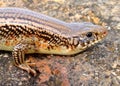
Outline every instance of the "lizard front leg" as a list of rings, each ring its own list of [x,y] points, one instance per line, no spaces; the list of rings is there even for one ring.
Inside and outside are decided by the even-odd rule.
[[[26,52],[27,53],[30,48],[32,50],[34,47],[34,45],[29,43],[30,44],[26,43],[19,43],[19,44],[15,46],[12,53],[14,60],[15,65],[20,68],[27,71],[28,73],[32,73],[35,77],[36,73],[37,72],[33,69],[31,69],[30,65],[34,63],[28,63],[27,60],[26,62],[24,58]]]

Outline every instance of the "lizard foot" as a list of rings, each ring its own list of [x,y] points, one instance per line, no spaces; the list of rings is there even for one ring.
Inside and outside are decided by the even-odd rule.
[[[36,76],[36,71],[30,67],[30,66],[34,64],[35,63],[26,63],[25,61],[25,63],[18,65],[17,66],[22,69],[28,72],[29,73],[30,73],[35,76]]]

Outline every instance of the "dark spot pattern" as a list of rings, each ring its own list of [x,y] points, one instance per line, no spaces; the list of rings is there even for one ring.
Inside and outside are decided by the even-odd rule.
[[[9,37],[13,37],[11,36],[19,38],[20,35],[23,35],[27,37],[28,36],[34,36],[39,38],[37,39],[48,41],[49,45],[53,45],[57,46],[61,45],[68,46],[69,44],[68,39],[62,36],[61,36],[58,34],[46,31],[44,28],[38,28],[37,30],[33,28],[30,28],[26,26],[16,25],[8,25],[6,24],[0,27],[1,32],[0,30],[0,36],[1,36],[7,39]]]

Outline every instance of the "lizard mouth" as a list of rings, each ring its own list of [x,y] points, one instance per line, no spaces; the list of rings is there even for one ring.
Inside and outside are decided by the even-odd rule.
[[[78,48],[83,49],[83,50],[99,42],[104,39],[107,35],[108,31],[107,33],[107,30],[105,30],[103,31],[94,33],[93,36],[94,37],[89,38],[81,39],[83,40],[79,39],[79,43]]]
[[[95,34],[95,36],[93,40],[89,40],[85,42],[84,43],[84,47],[82,48],[86,48],[91,46],[99,42],[105,38],[107,34],[107,31],[106,30],[98,34]]]

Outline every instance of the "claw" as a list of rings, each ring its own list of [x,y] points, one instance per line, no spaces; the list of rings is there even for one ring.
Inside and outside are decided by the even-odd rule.
[[[37,76],[35,75],[37,74],[35,70],[31,69],[30,68],[30,72],[33,76]]]

